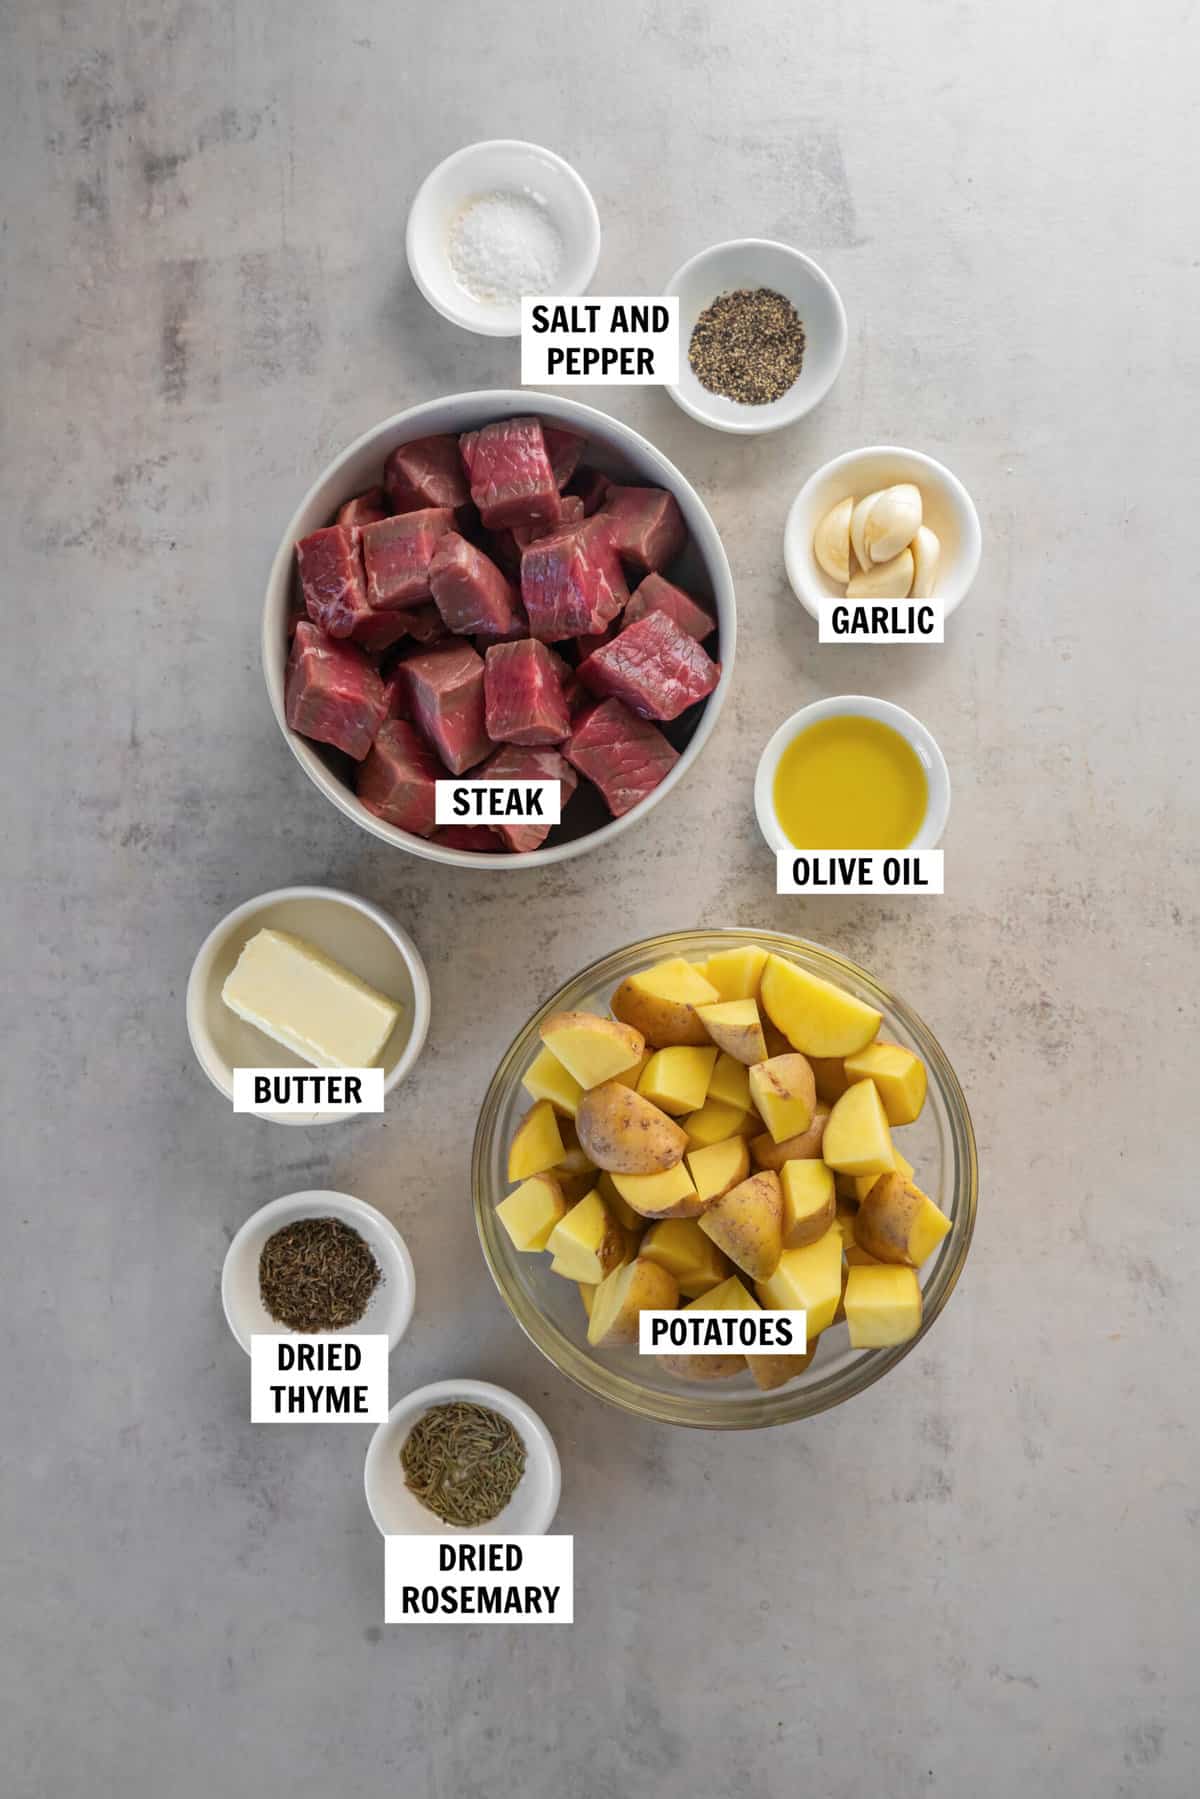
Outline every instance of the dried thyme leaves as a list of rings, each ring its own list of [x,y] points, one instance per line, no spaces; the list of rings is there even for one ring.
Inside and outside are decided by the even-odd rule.
[[[335,1217],[301,1219],[275,1232],[264,1245],[259,1262],[259,1291],[266,1310],[275,1321],[298,1332],[342,1331],[355,1324],[363,1315],[382,1275],[370,1248],[358,1233]]]
[[[401,1447],[400,1458],[407,1486],[414,1496],[446,1523],[470,1528],[490,1522],[507,1507],[525,1471],[526,1445],[508,1420],[494,1411],[471,1402],[453,1402],[431,1408],[418,1419]]]
[[[762,406],[780,398],[794,383],[801,370],[805,347],[804,326],[789,299],[770,288],[738,289],[718,296],[700,315],[691,335],[688,354],[691,368],[705,389],[741,403]]]

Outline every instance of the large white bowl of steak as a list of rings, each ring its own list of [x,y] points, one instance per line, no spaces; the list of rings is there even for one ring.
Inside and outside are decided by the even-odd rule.
[[[729,689],[736,639],[735,600],[728,562],[708,509],[674,465],[631,427],[571,399],[504,390],[463,394],[424,404],[382,422],[343,451],[314,483],[288,527],[271,568],[261,633],[264,673],[276,721],[306,774],[341,811],[375,836],[423,858],[458,867],[534,867],[566,859],[613,839],[664,797],[698,757]],[[435,826],[435,782],[560,779],[561,823]]]

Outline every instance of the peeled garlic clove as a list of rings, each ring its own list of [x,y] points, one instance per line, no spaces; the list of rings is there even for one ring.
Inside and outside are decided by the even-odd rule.
[[[887,488],[877,499],[864,523],[864,543],[873,565],[890,561],[911,543],[922,523],[923,512],[921,492],[913,483],[900,483]]]
[[[876,490],[857,502],[853,509],[850,528],[850,542],[860,568],[864,570],[870,566],[870,557],[865,543],[864,532],[871,510],[877,500],[881,498],[883,490]]]
[[[869,569],[852,575],[846,590],[847,599],[870,598],[903,598],[908,597],[914,574],[914,556],[908,547],[884,564],[874,564]]]
[[[852,495],[834,505],[820,521],[814,534],[813,547],[815,557],[822,570],[834,580],[844,584],[850,579],[849,559],[850,555],[850,523],[855,503]]]
[[[928,598],[933,594],[940,560],[940,540],[932,529],[922,525],[916,534],[911,546],[914,562],[914,576],[911,591],[911,598]]]

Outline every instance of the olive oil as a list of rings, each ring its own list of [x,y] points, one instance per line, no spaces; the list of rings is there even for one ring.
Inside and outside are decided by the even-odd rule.
[[[892,850],[910,846],[922,824],[928,806],[928,784],[922,763],[906,739],[891,727],[866,716],[846,714],[821,720],[801,731],[784,750],[774,779],[773,800],[777,820],[789,842],[799,849]]]

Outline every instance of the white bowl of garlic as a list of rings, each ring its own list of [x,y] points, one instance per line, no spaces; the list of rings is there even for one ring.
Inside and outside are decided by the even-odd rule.
[[[783,537],[787,576],[797,598],[815,619],[823,598],[877,599],[939,598],[948,617],[969,591],[981,559],[982,540],[978,515],[966,488],[944,465],[918,451],[892,446],[875,446],[845,453],[824,465],[805,483],[790,508]]]

